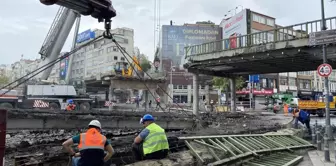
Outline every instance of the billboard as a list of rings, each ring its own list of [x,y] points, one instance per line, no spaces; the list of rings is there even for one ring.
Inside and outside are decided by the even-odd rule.
[[[60,63],[60,74],[59,72],[60,76],[60,80],[65,80],[66,74],[67,74],[69,59],[69,57],[65,57],[67,58],[61,60]]]
[[[226,50],[228,48],[236,48],[240,46],[244,46],[245,42],[244,38],[238,38],[243,35],[247,35],[248,30],[247,23],[247,9],[245,9],[240,12],[232,17],[228,19],[223,19],[220,25],[221,28],[222,26],[222,38],[225,39],[229,39],[224,42]]]
[[[89,40],[93,38],[95,38],[95,32],[93,31],[90,30],[92,29],[89,29],[85,31],[81,33],[80,32],[77,36],[77,38],[76,42],[79,43]]]
[[[206,25],[191,24],[187,25],[180,26],[170,25],[163,25],[162,28],[161,45],[163,58],[172,59],[174,65],[180,64],[182,59],[184,55],[184,47],[191,45],[195,45],[204,43],[221,39],[220,27],[217,25]]]

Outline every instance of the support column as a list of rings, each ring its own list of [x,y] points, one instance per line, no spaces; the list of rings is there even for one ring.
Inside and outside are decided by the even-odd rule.
[[[149,111],[148,107],[149,109],[149,102],[148,104],[149,100],[149,94],[148,96],[149,92],[148,90],[145,90],[144,94],[145,92],[145,110],[148,111]]]
[[[199,75],[195,73],[193,73],[193,114],[197,116],[198,116],[199,108],[199,82],[198,77]]]
[[[188,90],[188,106],[191,106],[192,100],[191,102],[192,92],[192,86],[190,85],[187,86]]]
[[[230,98],[231,102],[231,110],[232,112],[236,112],[236,82],[235,78],[230,78],[229,81],[230,79],[230,84],[231,96],[231,100]]]
[[[109,101],[112,102],[113,98],[114,89],[113,85],[113,81],[111,81],[111,83],[109,87],[109,96],[108,94],[109,98]],[[113,106],[111,104],[109,107],[109,111],[112,111]]]

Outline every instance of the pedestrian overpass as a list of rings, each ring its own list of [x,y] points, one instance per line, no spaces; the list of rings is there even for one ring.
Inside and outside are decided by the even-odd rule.
[[[319,32],[321,28],[321,20],[316,20],[279,28],[267,31],[259,32],[228,39],[226,39],[190,46],[185,48],[185,55],[187,62],[184,66],[189,72],[216,76],[229,77],[240,75],[257,74],[274,73],[316,70],[319,65],[323,62],[322,51],[321,46],[309,46],[309,34],[313,32]],[[335,44],[330,44],[327,46],[328,62],[333,68],[336,68],[336,48]],[[336,29],[336,17],[326,18],[326,25],[329,30]]]

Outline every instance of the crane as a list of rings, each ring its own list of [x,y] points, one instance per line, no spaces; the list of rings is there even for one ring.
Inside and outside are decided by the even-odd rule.
[[[44,65],[56,60],[57,59],[74,24],[76,19],[81,15],[90,15],[98,20],[99,23],[105,21],[105,30],[104,37],[110,38],[112,37],[110,32],[111,26],[111,18],[116,17],[116,12],[112,5],[110,0],[40,0],[41,3],[47,5],[52,5],[56,4],[61,6],[57,13],[55,18],[45,39],[39,52],[43,61],[40,65]],[[51,72],[52,68],[48,68],[42,73],[41,80],[47,80]],[[76,29],[78,31],[78,25]],[[68,80],[65,81],[68,83]],[[77,34],[75,31],[75,35]],[[67,75],[67,79],[69,78]]]
[[[39,52],[42,60],[41,66],[54,62],[57,59],[74,24],[77,18],[77,23],[74,41],[78,32],[80,19],[80,15],[90,15],[98,20],[98,22],[105,22],[105,30],[103,37],[112,39],[112,34],[110,33],[111,25],[111,19],[116,16],[116,12],[112,5],[110,0],[40,0],[41,3],[47,5],[52,5],[56,4],[61,6],[58,11],[49,30],[45,39]],[[93,100],[87,96],[78,95],[74,87],[69,85],[25,85],[24,96],[8,97],[1,98],[0,103],[0,107],[11,108],[45,108],[58,110],[65,103],[67,99],[73,99],[82,111],[89,110],[93,105]],[[43,70],[41,77],[42,80],[47,80],[51,72],[52,68],[50,67]],[[75,46],[75,41],[73,44],[73,49]],[[71,55],[70,60],[71,62]]]

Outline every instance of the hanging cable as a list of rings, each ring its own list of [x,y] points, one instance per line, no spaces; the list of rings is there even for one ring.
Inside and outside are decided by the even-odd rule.
[[[60,57],[55,60],[48,63],[49,64],[44,65],[41,67],[33,71],[18,79],[3,87],[8,87],[16,82],[17,82],[30,75],[32,75],[31,76],[18,83],[16,86],[10,88],[6,91],[0,95],[0,97],[6,94],[15,88],[19,86],[35,76],[39,74],[45,70],[49,68],[54,66],[55,64],[68,57],[79,50],[80,49],[94,42],[102,37],[103,36],[98,36],[98,37],[76,48],[72,50],[68,53]],[[3,89],[2,87],[1,89]],[[35,73],[36,72],[38,73]],[[36,74],[33,74],[34,73]]]
[[[116,45],[123,55],[130,65],[132,65],[131,67],[134,69],[135,69],[135,66],[131,63],[130,62],[126,56],[126,55],[132,59],[133,59],[125,49],[121,47],[121,46],[112,36],[112,40]],[[162,87],[158,85],[159,88],[171,99],[173,99]],[[176,103],[179,108],[184,112],[185,110],[177,103]],[[150,78],[153,79],[153,77],[151,77],[147,72],[143,72]],[[145,82],[143,82],[147,89],[149,90],[149,89]],[[140,78],[140,75],[136,72],[138,71],[134,70],[135,71],[138,77]],[[150,94],[154,97],[155,97],[152,93]],[[162,110],[164,109],[160,106]],[[140,66],[139,67],[142,69]]]

